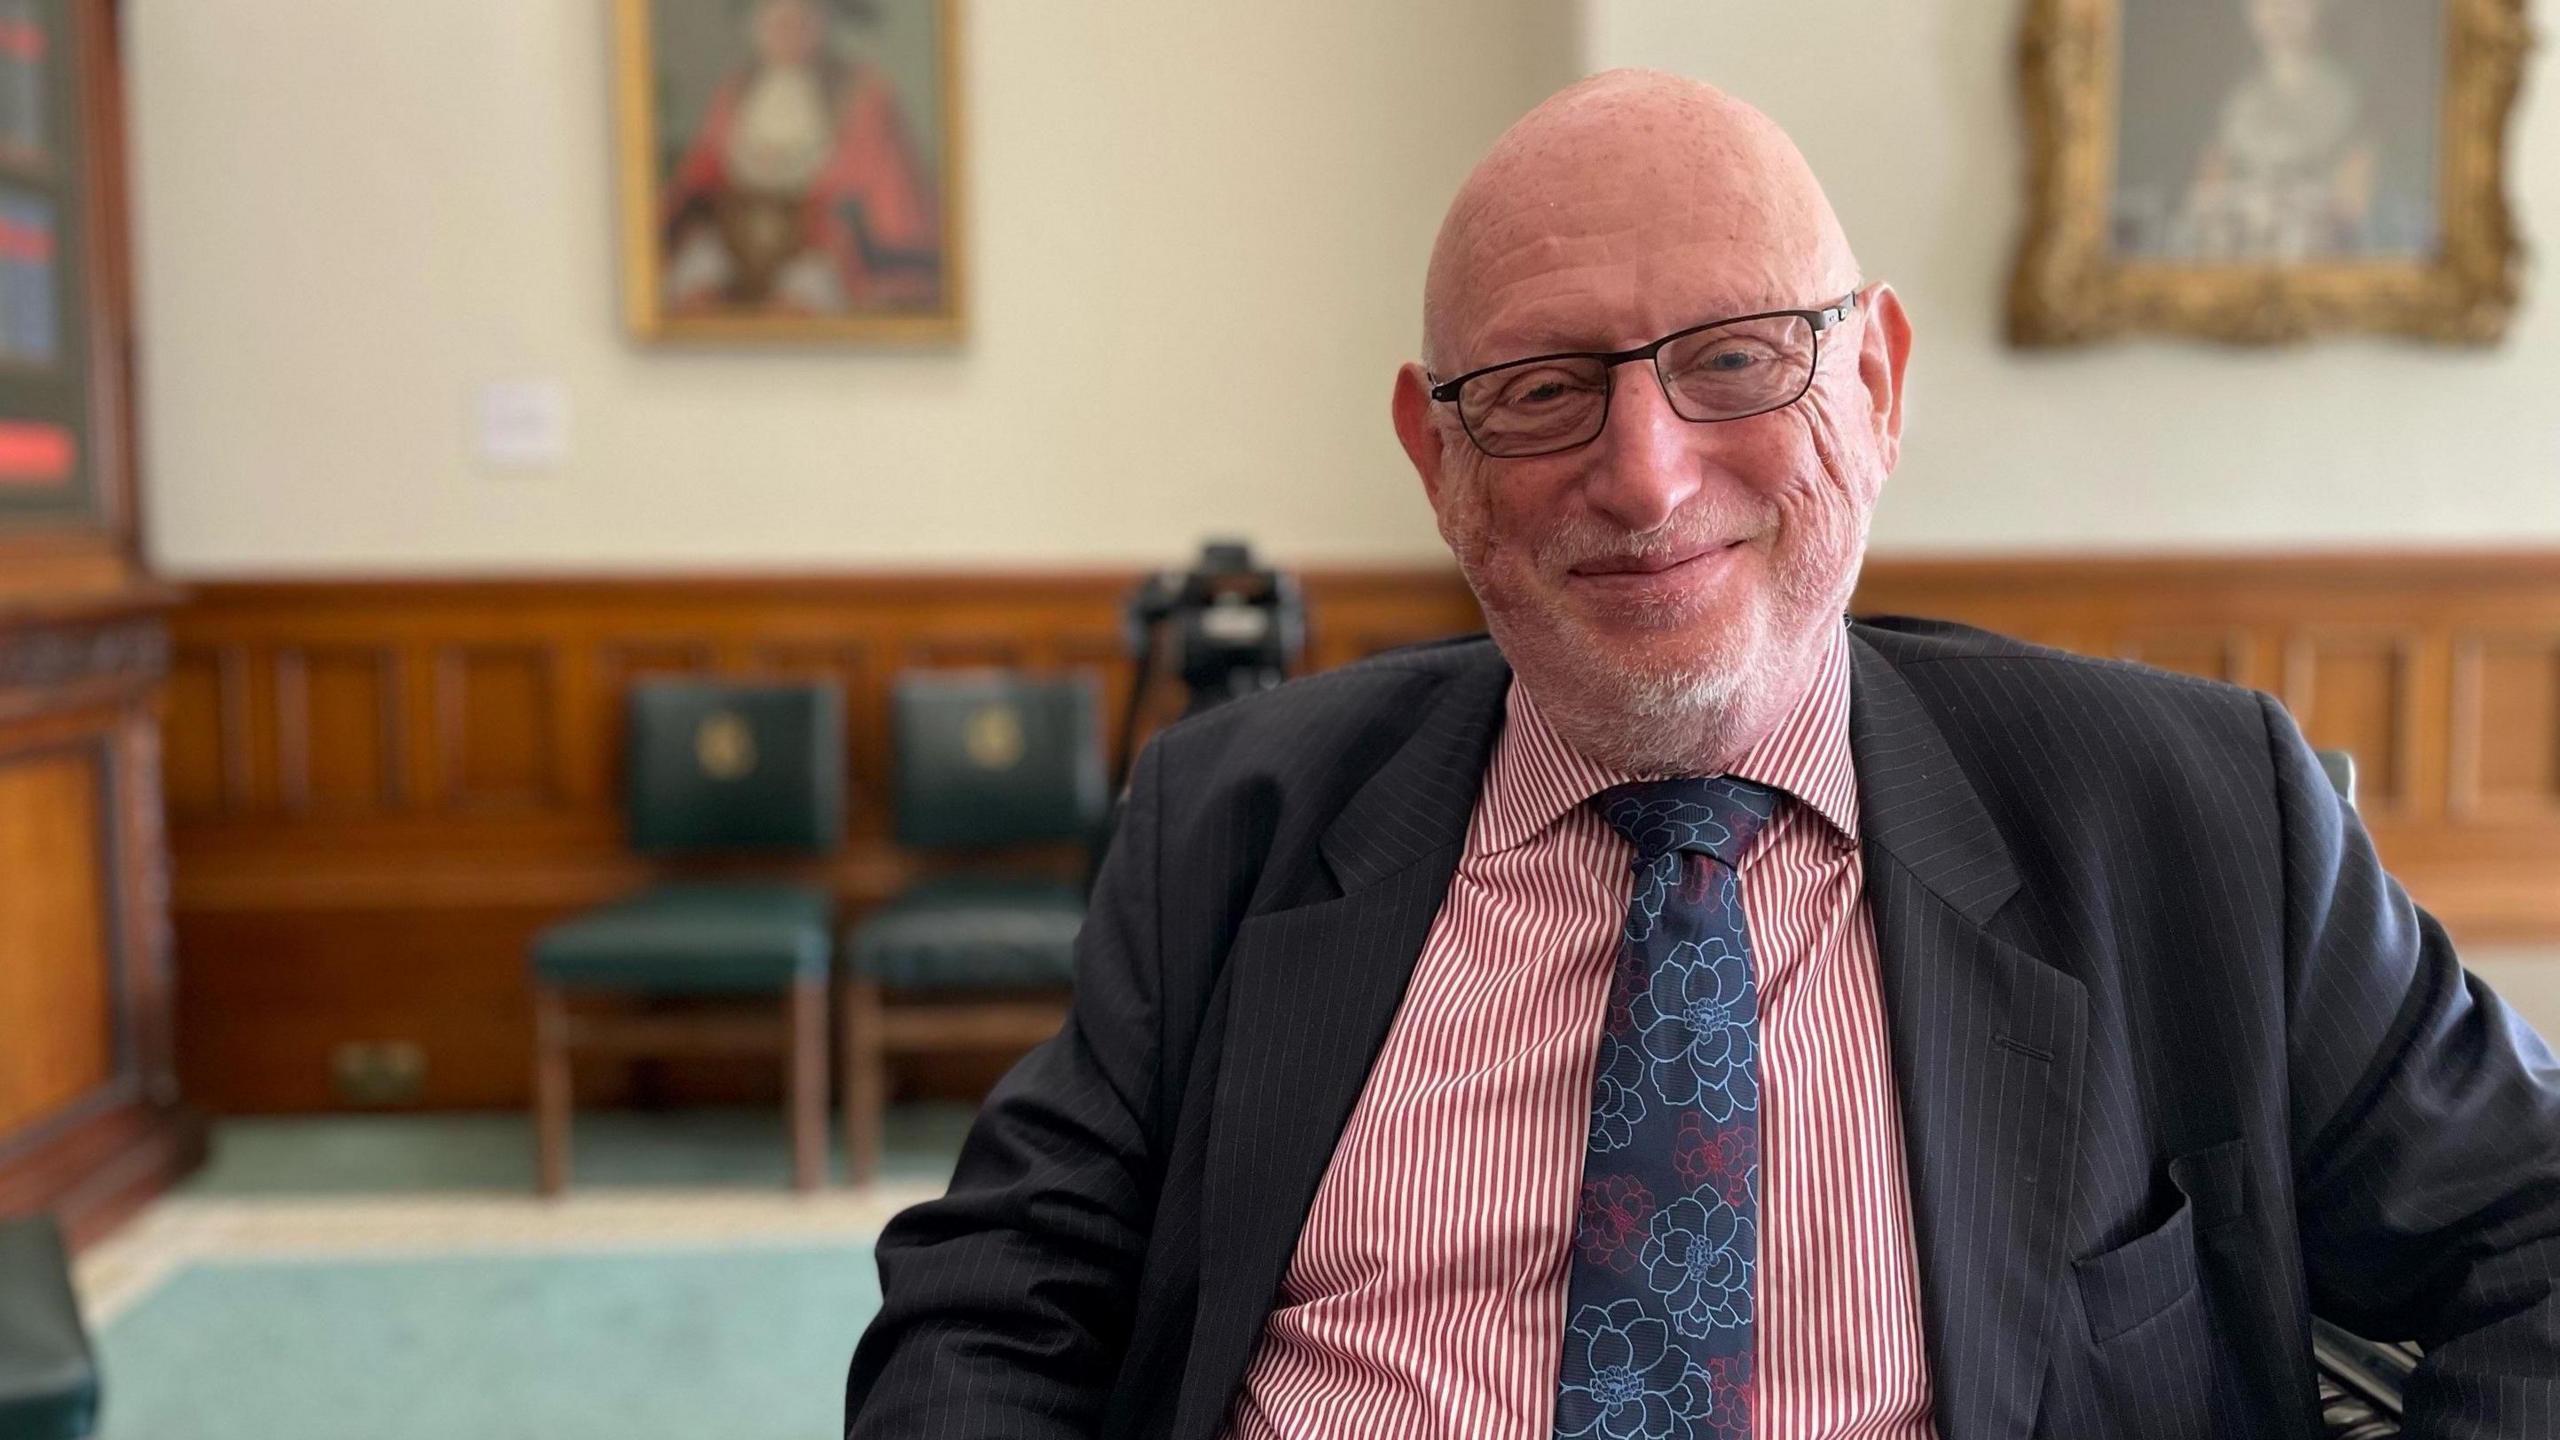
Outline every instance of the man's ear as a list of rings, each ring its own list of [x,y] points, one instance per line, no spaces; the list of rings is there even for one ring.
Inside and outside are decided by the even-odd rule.
[[[1397,436],[1422,483],[1431,504],[1437,510],[1442,479],[1444,455],[1441,430],[1432,422],[1428,375],[1418,363],[1406,363],[1396,373],[1391,398],[1391,413]]]
[[[1914,337],[1909,317],[1889,285],[1878,282],[1865,297],[1859,364],[1860,378],[1870,397],[1871,422],[1878,437],[1879,450],[1888,472],[1897,462],[1904,415],[1904,376]]]

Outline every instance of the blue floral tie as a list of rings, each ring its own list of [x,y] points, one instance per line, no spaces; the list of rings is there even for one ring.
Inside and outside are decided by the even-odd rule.
[[[1629,1440],[1747,1440],[1751,1433],[1759,1168],[1759,1017],[1751,951],[1735,866],[1774,811],[1777,791],[1727,776],[1618,785],[1592,801],[1609,823],[1635,846],[1634,885],[1596,1063],[1554,1427],[1555,1436]]]

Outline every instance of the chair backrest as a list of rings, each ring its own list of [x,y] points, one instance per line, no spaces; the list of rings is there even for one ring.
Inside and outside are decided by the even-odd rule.
[[[2351,808],[2355,806],[2356,768],[2352,753],[2339,749],[2322,749],[2314,753],[2338,795]]]
[[[750,683],[687,678],[636,682],[628,691],[626,773],[629,842],[635,851],[661,854],[730,851],[828,852],[841,844],[845,822],[846,752],[842,695],[833,684]]]
[[[917,671],[902,673],[895,682],[892,703],[896,751],[896,829],[899,842],[915,846],[984,847],[1089,839],[1107,807],[1096,683],[1090,674],[1039,676],[997,670]]]

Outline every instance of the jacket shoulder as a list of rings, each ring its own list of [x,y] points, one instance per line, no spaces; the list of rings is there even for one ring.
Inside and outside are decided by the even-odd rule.
[[[1167,727],[1155,742],[1195,762],[1204,755],[1273,756],[1290,755],[1321,764],[1328,752],[1356,746],[1359,737],[1402,732],[1412,722],[1424,698],[1457,679],[1489,680],[1507,669],[1489,637],[1475,634],[1396,648],[1220,705]]]
[[[1854,627],[1940,735],[2024,872],[2031,892],[2077,897],[2049,916],[2056,936],[2073,933],[2063,911],[2082,916],[2109,908],[2105,896],[2164,866],[2179,870],[2206,849],[2244,867],[2275,864],[2283,843],[2277,746],[2286,742],[2263,695],[2242,687],[2127,662],[2078,655],[1963,626],[1895,618]]]
[[[2242,686],[2124,660],[2088,656],[1953,622],[1902,616],[1878,616],[1855,619],[1852,632],[1872,646],[1942,717],[1950,702],[1966,697],[1996,703],[2004,719],[2030,723],[2041,714],[2071,715],[2101,706],[2128,710],[2168,725],[2201,724],[2211,730],[2241,722],[2253,736],[2262,732],[2262,695]]]
[[[1210,913],[1231,919],[1251,906],[1290,903],[1313,878],[1310,862],[1323,832],[1367,782],[1411,744],[1452,755],[1468,751],[1496,724],[1507,668],[1488,639],[1466,638],[1391,651],[1226,703],[1165,728],[1147,747],[1160,796],[1161,844],[1188,872],[1211,880],[1191,887]]]

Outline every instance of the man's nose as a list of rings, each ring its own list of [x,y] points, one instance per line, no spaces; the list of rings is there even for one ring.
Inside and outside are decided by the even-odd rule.
[[[1637,363],[1623,366],[1614,377],[1609,416],[1593,456],[1594,466],[1585,483],[1586,498],[1593,507],[1632,532],[1643,533],[1662,525],[1690,499],[1702,485],[1702,465],[1696,451],[1700,426],[1682,418],[1672,409],[1652,365]]]

